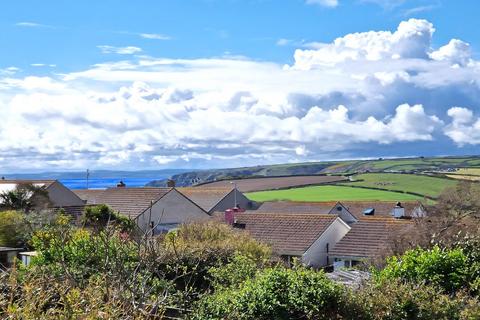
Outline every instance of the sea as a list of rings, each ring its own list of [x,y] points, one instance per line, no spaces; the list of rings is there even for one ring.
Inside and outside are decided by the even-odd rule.
[[[120,180],[111,178],[93,178],[88,180],[88,187],[87,184],[87,179],[59,179],[59,181],[67,187],[71,189],[87,189],[103,189],[111,187],[115,187]],[[126,185],[128,187],[141,187],[145,186],[149,182],[156,179],[154,178],[127,178],[122,180]]]

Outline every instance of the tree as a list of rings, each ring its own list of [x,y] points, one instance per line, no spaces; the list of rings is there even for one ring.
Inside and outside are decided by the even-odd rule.
[[[26,182],[25,184],[18,184],[13,190],[7,191],[0,193],[0,207],[7,210],[19,210],[27,213],[35,210],[39,210],[47,208],[49,206],[50,202],[47,191],[43,187],[35,186]]]
[[[16,211],[11,210],[7,211],[0,211],[0,246],[17,247],[23,247],[25,241],[23,237],[26,229],[26,224],[25,217],[23,213]]]

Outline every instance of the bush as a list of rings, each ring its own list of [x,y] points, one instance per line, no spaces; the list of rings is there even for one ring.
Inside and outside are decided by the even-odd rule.
[[[339,303],[343,300],[343,289],[326,278],[323,272],[319,272],[301,267],[297,267],[293,269],[288,269],[278,266],[260,271],[254,278],[246,280],[240,287],[226,288],[206,297],[199,302],[193,316],[194,319],[326,319],[336,318]]]
[[[267,263],[271,255],[271,251],[269,247],[256,241],[243,231],[233,229],[228,225],[212,222],[185,224],[178,229],[167,234],[156,243],[157,247],[152,252],[157,263],[157,270],[167,279],[173,281],[176,287],[179,303],[185,308],[189,308],[192,302],[196,300],[204,294],[209,293],[213,285],[210,270],[215,267],[219,267],[230,262],[238,255],[247,257],[259,267]]]
[[[454,292],[463,288],[468,288],[471,277],[470,273],[470,268],[467,257],[464,253],[462,249],[442,249],[437,246],[428,250],[419,248],[405,252],[405,254],[399,257],[394,256],[387,259],[387,266],[375,276],[381,281],[393,279],[400,279],[417,283],[424,283],[436,285],[448,293]]]
[[[25,218],[25,214],[15,211],[0,211],[0,246],[17,247],[23,247],[25,241],[24,237],[26,226]]]
[[[119,227],[122,231],[127,232],[133,231],[135,227],[134,221],[127,217],[122,215],[119,213],[114,211],[106,205],[100,205],[96,206],[87,206],[84,211],[83,216],[83,221],[87,226],[91,226],[95,229],[103,229],[109,224],[113,224]]]
[[[394,279],[377,283],[370,283],[350,296],[349,312],[345,312],[347,319],[370,320],[398,320],[411,319],[434,320],[444,320],[469,319],[460,317],[462,310],[467,310],[463,298],[456,298],[440,293],[436,287],[429,285],[407,283]]]

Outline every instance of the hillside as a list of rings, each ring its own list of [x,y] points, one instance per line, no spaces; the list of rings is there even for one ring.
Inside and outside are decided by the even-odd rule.
[[[175,181],[177,186],[188,186],[221,180],[240,179],[245,178],[302,175],[335,174],[349,174],[375,172],[384,172],[415,173],[444,171],[449,172],[454,171],[458,168],[473,167],[480,167],[480,156],[472,156],[470,157],[436,157],[426,158],[422,157],[393,159],[361,160],[335,161],[272,165],[250,167],[196,171],[177,174],[171,177]],[[166,180],[157,180],[149,182],[147,186],[166,186]]]

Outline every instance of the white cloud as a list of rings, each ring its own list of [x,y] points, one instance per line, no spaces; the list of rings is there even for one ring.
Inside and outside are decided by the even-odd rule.
[[[295,53],[295,67],[304,70],[310,69],[316,66],[326,66],[333,65],[344,62],[361,60],[374,61],[393,59],[418,58],[426,58],[430,49],[432,35],[434,31],[433,25],[426,20],[410,19],[411,20],[401,22],[395,32],[383,31],[376,32],[372,31],[360,33],[349,34],[343,37],[335,39],[334,43],[328,44],[323,44],[315,43],[314,50],[304,50],[298,49]]]
[[[466,108],[460,107],[454,107],[448,110],[448,114],[452,119],[452,123],[445,128],[445,134],[449,137],[456,143],[460,146],[471,145],[476,145],[480,144],[480,118],[475,118],[472,111]]]
[[[276,44],[279,46],[286,46],[290,44],[291,42],[291,40],[283,38],[282,38],[278,40],[277,40]]]
[[[133,56],[120,61],[97,64],[85,70],[48,77],[0,75],[0,114],[5,115],[0,123],[0,152],[4,159],[0,164],[6,166],[13,158],[17,167],[29,167],[32,162],[42,166],[97,167],[119,166],[128,168],[166,166],[227,166],[288,161],[299,158],[305,160],[348,157],[381,153],[382,148],[392,148],[397,143],[414,148],[419,143],[437,146],[440,142],[450,149],[456,144],[466,146],[480,142],[479,122],[472,110],[451,106],[460,105],[471,107],[480,105],[480,66],[468,53],[469,46],[459,40],[453,40],[439,48],[433,48],[431,42],[434,28],[428,21],[411,19],[400,24],[396,31],[375,31],[345,35],[331,43],[316,44],[308,50],[296,50],[294,64],[287,66],[240,57],[225,57],[194,59],[173,59]]]
[[[324,6],[325,7],[335,7],[339,5],[338,0],[306,0],[306,2],[307,4]]]
[[[14,25],[20,27],[35,28],[53,28],[52,26],[44,24],[42,24],[34,22],[19,22]]]
[[[101,51],[102,53],[106,54],[110,54],[112,53],[124,55],[129,55],[137,53],[142,52],[142,49],[138,47],[133,46],[119,47],[112,46],[106,45],[99,45],[101,46],[97,46]]]
[[[168,36],[163,34],[145,33],[139,33],[140,37],[147,39],[164,40],[169,40],[172,39]]]
[[[471,49],[469,44],[460,40],[456,39],[452,39],[447,45],[441,47],[437,50],[432,52],[430,56],[432,59],[440,61],[448,61],[454,64],[465,65],[471,61]]]

